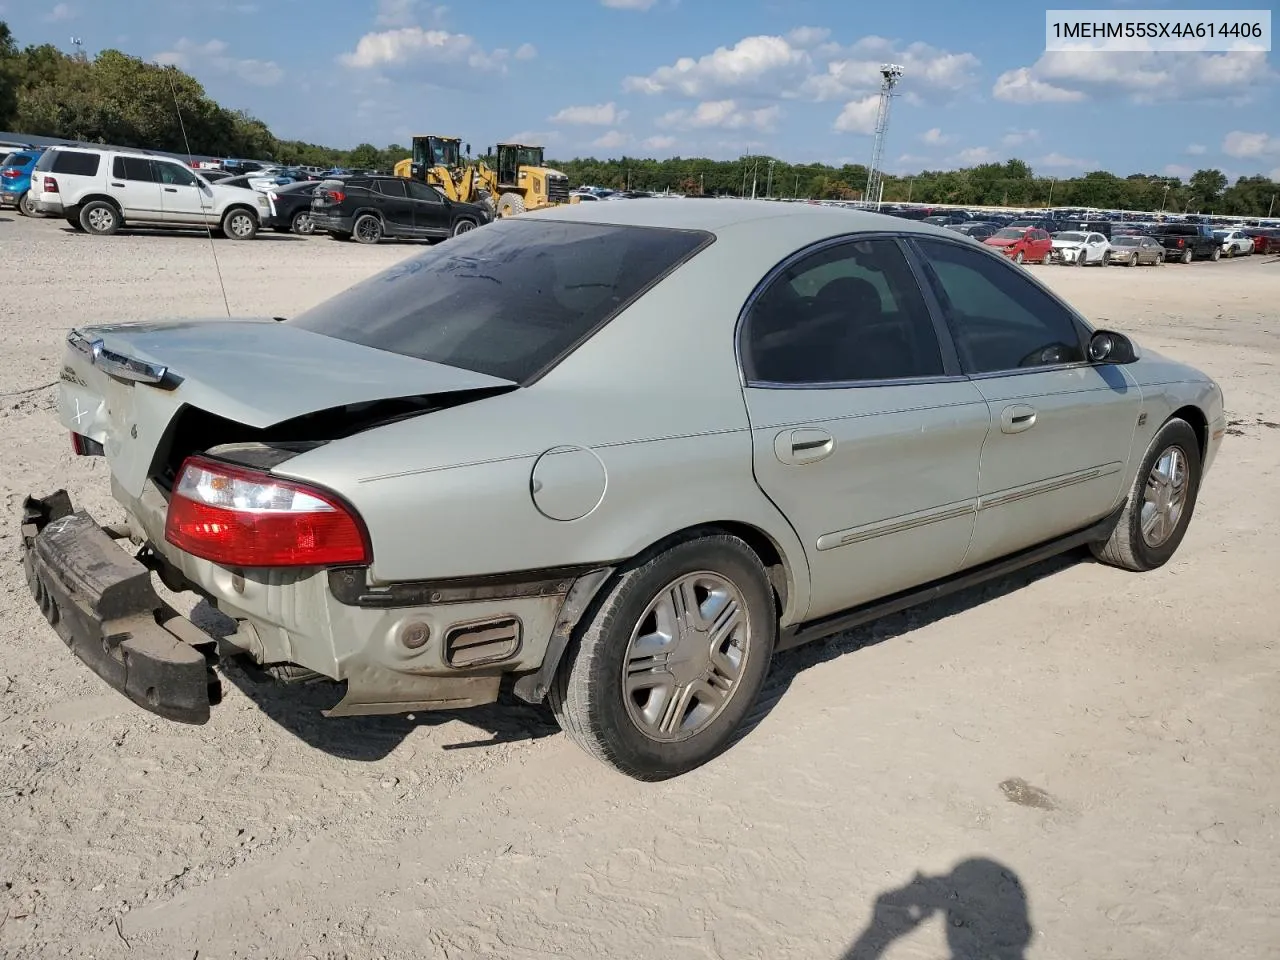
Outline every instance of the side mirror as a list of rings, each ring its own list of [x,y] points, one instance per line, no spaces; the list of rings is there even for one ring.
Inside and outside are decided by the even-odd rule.
[[[1089,360],[1094,363],[1103,364],[1126,364],[1135,362],[1138,358],[1134,345],[1126,336],[1112,331],[1100,330],[1094,333],[1090,340],[1088,347]]]
[[[465,154],[470,157],[472,150],[471,145],[468,142],[465,146]]]

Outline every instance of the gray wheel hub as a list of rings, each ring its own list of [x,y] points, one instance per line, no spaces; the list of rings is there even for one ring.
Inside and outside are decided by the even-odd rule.
[[[750,649],[751,631],[746,604],[739,589],[725,577],[707,570],[680,577],[661,590],[648,606],[633,631],[624,656],[623,694],[629,715],[640,731],[651,739],[668,743],[687,739],[710,725],[723,711],[738,688]]]
[[[252,220],[247,214],[239,213],[231,216],[228,222],[228,227],[233,234],[239,237],[247,236],[252,230]]]
[[[1188,466],[1186,453],[1178,446],[1172,446],[1164,450],[1153,465],[1146,482],[1140,516],[1140,527],[1144,541],[1149,547],[1157,548],[1167,542],[1177,528],[1185,509],[1188,492]]]
[[[96,231],[100,231],[110,229],[113,225],[115,221],[115,216],[113,211],[106,207],[97,207],[89,211],[88,218],[90,228]]]

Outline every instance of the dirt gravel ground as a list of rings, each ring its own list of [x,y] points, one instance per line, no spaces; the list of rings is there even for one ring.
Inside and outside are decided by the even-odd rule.
[[[15,527],[22,496],[65,486],[102,521],[115,518],[101,461],[74,458],[51,410],[64,331],[75,322],[223,313],[207,237],[144,235],[97,239],[7,214],[0,216],[0,609],[0,957],[321,958],[817,958],[1023,957],[1039,960],[1264,958],[1280,955],[1280,659],[1277,652],[1280,429],[1280,265],[1274,258],[1130,269],[1032,268],[1094,317],[1209,371],[1223,385],[1232,426],[1180,552],[1163,570],[1132,576],[1075,556],[778,658],[758,726],[720,760],[674,782],[645,786],[611,774],[569,744],[542,710],[513,705],[456,715],[324,720],[317,693],[255,684],[232,670],[226,700],[206,727],[170,725],[133,707],[72,658],[36,611],[21,573]],[[416,249],[269,236],[252,243],[216,242],[232,311],[290,315]]]

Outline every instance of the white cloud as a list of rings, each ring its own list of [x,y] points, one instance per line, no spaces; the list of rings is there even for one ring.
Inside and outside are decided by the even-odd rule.
[[[58,3],[42,18],[47,22],[63,22],[71,20],[78,16],[78,12],[67,3]]]
[[[833,124],[833,131],[843,133],[869,134],[874,132],[879,105],[879,97],[874,95],[846,103]]]
[[[1228,156],[1239,159],[1264,157],[1273,154],[1280,154],[1280,137],[1274,137],[1264,132],[1247,132],[1238,130],[1229,132],[1223,140],[1222,152]]]
[[[722,46],[700,57],[683,57],[644,76],[628,76],[622,84],[625,91],[705,100],[738,97],[773,100],[850,101],[878,91],[881,82],[880,65],[888,60],[903,65],[905,73],[900,92],[905,100],[915,103],[928,99],[948,99],[974,84],[979,61],[972,53],[951,53],[922,43],[901,44],[881,37],[868,36],[847,47],[824,41],[829,32],[824,28],[804,26],[785,35],[759,35],[742,38],[732,46]]]
[[[418,0],[377,0],[376,7],[375,24],[379,26],[392,27],[404,27],[413,25],[416,21]]]
[[[507,137],[501,142],[531,145],[546,145],[559,139],[559,134],[555,131],[520,130]]]
[[[613,101],[605,104],[573,106],[564,108],[549,118],[551,122],[575,125],[587,125],[610,126],[623,122],[628,115],[628,111],[618,109]]]
[[[1056,86],[1033,76],[1032,68],[1024,67],[1002,73],[997,79],[992,90],[994,98],[1008,102],[1021,103],[1077,102],[1086,99],[1085,93]]]
[[[786,38],[792,45],[802,48],[814,47],[822,43],[830,36],[831,30],[821,27],[802,26],[794,29],[787,34]]]
[[[416,26],[412,26],[365,34],[360,38],[352,52],[340,55],[338,61],[348,68],[363,70],[428,63],[463,65],[482,71],[506,71],[505,62],[510,55],[507,49],[485,50],[471,35],[436,29],[426,29]]]
[[[1280,182],[1280,167],[1276,167],[1267,174],[1268,178],[1275,182]]]
[[[801,82],[809,69],[809,56],[779,36],[755,36],[742,39],[732,47],[721,47],[697,60],[683,56],[672,65],[659,68],[646,77],[630,76],[624,80],[624,90],[652,94],[672,94],[694,98],[729,92],[741,94],[779,95],[782,89]]]
[[[591,146],[603,149],[616,149],[624,146],[630,142],[630,137],[621,131],[617,130],[610,130],[592,142]]]
[[[899,165],[919,165],[929,163],[929,158],[924,156],[905,153],[898,156],[896,162]]]
[[[1228,53],[1073,50],[1045,52],[1033,65],[1004,72],[996,81],[992,93],[997,99],[1023,103],[1048,102],[1078,102],[1085,99],[1124,96],[1137,103],[1215,98],[1240,99],[1246,97],[1251,89],[1274,81],[1278,75],[1269,66],[1265,51],[1233,51]]]
[[[918,137],[923,142],[930,145],[943,145],[952,141],[954,137],[950,135],[944,134],[940,128],[935,127],[926,131]]]
[[[1176,164],[1168,164],[1163,168],[1162,173],[1167,176],[1182,179],[1187,179],[1195,172],[1192,168],[1188,166]]]
[[[514,51],[514,58],[517,60],[530,60],[536,58],[538,52],[536,47],[530,43],[523,43]]]
[[[1057,152],[1052,152],[1036,161],[1036,166],[1057,169],[1079,169],[1098,168],[1099,164],[1095,160],[1074,158]]]
[[[649,10],[656,2],[656,0],[601,0],[601,4],[606,7],[614,9],[645,11]]]
[[[206,69],[232,75],[246,83],[257,86],[271,86],[281,82],[286,72],[274,61],[235,58],[229,55],[227,43],[216,38],[203,43],[197,43],[185,37],[176,41],[171,49],[157,54],[152,59],[162,65],[173,65],[190,72],[197,72]]]
[[[742,109],[734,99],[701,102],[693,110],[681,109],[673,110],[659,117],[656,122],[658,126],[682,129],[708,129],[713,128],[730,130],[753,129],[768,133],[773,130],[781,116],[781,108],[776,105],[754,109]]]
[[[990,163],[997,161],[999,156],[990,148],[985,146],[976,146],[961,150],[953,159],[957,163],[968,165],[974,165]]]
[[[663,135],[658,135],[647,138],[642,144],[647,149],[660,151],[667,150],[674,146],[677,141],[675,137]]]
[[[1032,128],[1023,130],[1015,129],[1009,130],[1001,139],[1002,145],[1006,147],[1015,147],[1038,141],[1040,138],[1040,132],[1036,129]]]
[[[1186,147],[1185,152],[1189,155],[1196,156],[1200,156],[1207,153],[1207,147],[1204,145],[1196,143],[1192,143]]]

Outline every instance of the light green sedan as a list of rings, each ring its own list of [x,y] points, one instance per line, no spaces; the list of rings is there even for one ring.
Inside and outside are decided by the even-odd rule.
[[[31,592],[62,638],[93,670],[144,708],[177,721],[204,723],[221,694],[214,640],[164,604],[149,585],[154,570],[171,589],[197,591],[236,623],[225,644],[282,679],[336,680],[342,694],[329,715],[396,713],[493,703],[503,691],[550,706],[571,739],[630,777],[656,780],[687,772],[726,750],[756,701],[775,653],[1085,544],[1103,561],[1133,571],[1162,566],[1179,546],[1225,430],[1222,392],[1209,376],[1092,326],[1026,271],[955,233],[876,214],[762,201],[640,200],[549,209],[507,219],[443,242],[288,320],[123,323],[72,331],[61,364],[60,416],[79,454],[105,457],[127,524],[104,528],[60,491],[27,500],[21,531]]]

